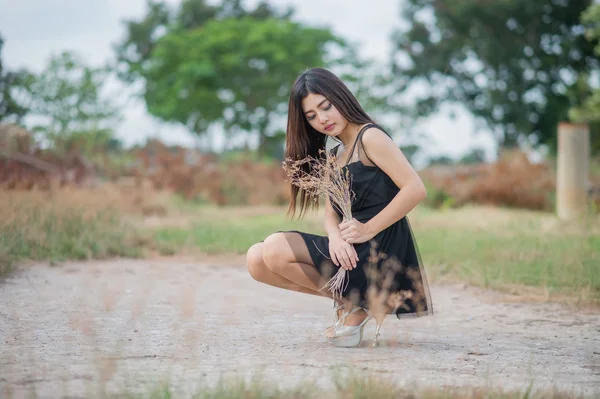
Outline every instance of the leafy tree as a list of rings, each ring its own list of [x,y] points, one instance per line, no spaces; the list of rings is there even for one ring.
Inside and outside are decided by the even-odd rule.
[[[591,4],[592,0],[557,0],[535,1],[506,0],[485,3],[463,0],[405,0],[403,11],[408,28],[398,29],[395,34],[394,71],[403,89],[415,82],[426,82],[430,89],[416,104],[417,116],[425,116],[437,111],[442,102],[463,103],[478,119],[480,127],[488,126],[500,147],[513,147],[524,141],[536,144],[549,144],[552,149],[555,145],[557,122],[568,119],[568,111],[576,102],[569,92],[581,76],[600,64],[598,58],[593,52],[595,43],[586,40],[580,20],[581,13]]]
[[[25,80],[25,88],[32,118],[33,130],[39,133],[52,144],[61,149],[65,149],[70,146],[77,145],[82,149],[89,149],[93,147],[109,145],[113,140],[113,124],[119,120],[119,109],[117,104],[102,97],[101,90],[108,71],[102,68],[93,68],[85,65],[77,55],[68,52],[64,52],[51,58],[47,66],[39,75],[29,74]]]
[[[127,33],[122,42],[115,45],[114,47],[116,54],[116,63],[115,68],[119,78],[128,83],[133,83],[142,77],[142,73],[153,48],[158,35],[161,30],[166,30],[166,26],[170,24],[170,11],[164,2],[148,0],[147,4],[148,8],[146,16],[139,21],[129,20],[124,21]]]
[[[346,44],[343,52],[340,57],[332,67],[332,71],[338,75],[360,102],[364,109],[376,119],[379,120],[393,113],[399,113],[405,111],[405,107],[395,101],[397,92],[394,83],[394,76],[379,63],[372,60],[366,60],[361,57],[357,48],[353,46]]]
[[[298,73],[308,66],[323,65],[327,45],[336,42],[336,38],[327,30],[309,28],[287,20],[270,18],[263,20],[246,17],[239,19],[232,18],[207,22],[201,29],[171,33],[163,37],[156,45],[150,58],[150,66],[144,73],[146,83],[145,98],[149,112],[163,120],[182,123],[195,133],[202,134],[214,123],[221,123],[230,134],[238,136],[246,132],[259,135],[261,148],[265,145],[267,138],[278,133],[271,122],[274,117],[285,113],[291,84]]]
[[[573,119],[580,121],[589,121],[600,122],[600,88],[598,87],[594,90],[590,87],[588,79],[584,79],[581,83],[583,87],[580,89],[586,97],[583,104],[580,108],[572,110],[571,115]],[[600,4],[597,3],[590,6],[588,10],[583,14],[582,19],[583,23],[587,25],[586,35],[591,40],[595,40],[597,44],[594,50],[598,58],[600,58],[600,34]],[[595,72],[600,73],[600,71]]]
[[[27,108],[16,99],[15,98],[14,90],[20,88],[23,83],[23,79],[25,75],[25,71],[14,72],[8,71],[4,68],[1,57],[4,40],[0,34],[0,122],[16,123],[20,123],[27,112]]]
[[[290,19],[293,10],[286,10],[281,12],[262,1],[253,9],[243,8],[241,0],[224,0],[219,4],[215,5],[209,4],[207,0],[182,0],[177,8],[170,7],[165,1],[155,0],[147,0],[147,14],[140,20],[124,20],[126,31],[125,37],[118,43],[114,47],[116,54],[116,69],[121,79],[130,83],[145,79],[145,71],[150,67],[149,62],[153,49],[162,37],[171,33],[195,30],[200,28],[210,21],[231,18],[251,17],[255,19],[262,20],[272,17],[283,19]]]
[[[289,90],[294,78],[307,67],[324,66],[332,68],[343,65],[344,80],[356,91],[368,110],[384,111],[386,91],[376,90],[386,86],[390,79],[383,79],[374,65],[360,59],[353,48],[334,35],[327,29],[314,29],[292,21],[293,9],[279,10],[262,1],[254,8],[242,7],[242,0],[223,0],[217,5],[209,4],[204,0],[185,0],[175,9],[161,1],[149,0],[147,16],[138,21],[126,21],[127,34],[115,48],[117,57],[116,69],[123,81],[139,83],[140,92],[150,113],[163,121],[180,123],[210,143],[211,127],[216,126],[224,128],[231,143],[240,138],[247,144],[251,138],[258,138],[260,153],[281,156]],[[335,58],[326,59],[332,46],[340,49]]]
[[[149,0],[147,14],[141,21],[126,21],[127,35],[116,47],[118,74],[124,81],[141,83],[140,92],[150,113],[164,121],[181,123],[197,135],[208,135],[212,126],[220,126],[226,130],[229,139],[244,137],[247,144],[250,137],[258,137],[261,153],[278,153],[284,137],[281,118],[277,129],[272,121],[283,114],[293,79],[308,66],[324,66],[327,45],[342,42],[326,29],[313,29],[291,21],[292,9],[280,11],[262,1],[253,9],[242,6],[242,0],[225,0],[215,6],[204,0],[185,0],[174,10],[162,1]]]

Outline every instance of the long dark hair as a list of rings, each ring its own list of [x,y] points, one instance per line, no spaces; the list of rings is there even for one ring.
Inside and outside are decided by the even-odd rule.
[[[310,94],[316,94],[321,95],[328,99],[348,122],[359,125],[373,122],[347,87],[334,73],[322,68],[312,68],[301,73],[294,83],[290,95],[289,102],[285,157],[294,160],[299,160],[309,156],[316,158],[320,156],[319,151],[326,148],[327,136],[315,130],[309,123],[302,109],[302,101]],[[294,216],[296,208],[298,195],[300,195],[300,218],[310,208],[318,209],[318,198],[292,184],[291,189],[291,198],[288,211],[288,215]],[[311,167],[305,163],[305,173],[311,173]]]

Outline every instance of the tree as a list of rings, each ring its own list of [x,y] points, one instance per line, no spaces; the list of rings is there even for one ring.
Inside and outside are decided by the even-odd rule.
[[[242,0],[225,0],[214,6],[203,0],[185,0],[174,10],[162,1],[149,0],[147,15],[139,21],[126,21],[127,35],[115,48],[117,56],[116,70],[123,81],[140,83],[140,94],[151,114],[164,121],[181,123],[196,135],[208,135],[212,126],[222,126],[230,139],[243,137],[247,144],[250,137],[259,137],[259,151],[277,153],[284,136],[282,124],[276,129],[273,119],[282,116],[293,79],[305,68],[311,66],[324,66],[326,49],[329,44],[342,42],[326,29],[313,29],[291,21],[292,9],[280,11],[261,1],[254,9],[242,7]]]
[[[399,114],[406,111],[405,107],[395,101],[396,89],[394,85],[394,76],[390,73],[388,68],[373,60],[366,60],[361,57],[357,48],[353,46],[346,44],[340,57],[332,67],[332,71],[337,74],[355,96],[359,100],[365,111],[378,120],[393,113]]]
[[[69,52],[64,52],[51,58],[47,66],[39,75],[29,74],[25,80],[24,84],[32,120],[33,130],[39,133],[52,144],[61,149],[65,149],[74,144],[87,148],[110,143],[113,138],[113,124],[119,120],[119,106],[112,101],[103,98],[101,94],[103,83],[109,72],[103,68],[93,68],[85,65],[77,55]]]
[[[600,64],[593,52],[594,43],[585,39],[579,16],[593,0],[554,0],[525,2],[517,0],[490,2],[459,0],[406,0],[403,14],[409,27],[395,32],[394,72],[404,89],[416,82],[428,83],[428,92],[416,103],[416,115],[426,116],[436,111],[442,102],[462,103],[478,119],[480,127],[488,126],[500,147],[512,147],[526,141],[532,144],[547,144],[553,149],[556,143],[556,128],[559,121],[568,119],[568,111],[577,101],[568,93],[581,76]]]
[[[140,20],[125,20],[126,36],[118,43],[114,47],[116,55],[116,69],[120,78],[129,84],[140,80],[144,81],[144,73],[149,66],[149,62],[153,49],[161,38],[170,33],[189,31],[199,29],[209,21],[233,18],[251,17],[255,19],[262,20],[272,17],[283,19],[289,19],[293,13],[291,9],[279,11],[262,1],[253,9],[243,8],[241,0],[223,0],[220,4],[214,5],[208,4],[208,0],[182,0],[178,8],[172,8],[166,2],[158,0],[147,0],[147,14]]]
[[[4,40],[0,34],[0,122],[15,123],[20,123],[27,112],[27,108],[22,105],[15,97],[14,92],[22,86],[24,77],[26,73],[23,71],[14,72],[8,71],[4,68],[1,57]]]
[[[275,116],[285,114],[290,88],[296,75],[308,66],[324,65],[327,44],[342,43],[328,30],[311,28],[286,20],[271,18],[260,20],[249,17],[208,21],[201,29],[174,32],[166,35],[157,42],[149,60],[149,66],[142,75],[146,83],[144,97],[150,113],[166,121],[182,123],[197,134],[205,133],[212,124],[221,123],[230,135],[258,134],[260,150],[265,146],[267,138],[277,134],[278,130],[272,122]]]
[[[597,83],[594,89],[590,83],[592,81],[586,77],[580,79],[579,94],[582,98],[580,107],[572,109],[570,115],[573,120],[580,122],[586,122],[589,124],[591,136],[591,154],[600,154],[600,88]],[[586,34],[589,40],[598,42],[594,50],[599,59],[600,57],[600,4],[597,3],[590,6],[586,12],[582,15],[582,22],[587,25]],[[596,77],[600,74],[600,70],[595,70]]]
[[[115,46],[116,56],[116,71],[121,79],[129,83],[139,82],[141,89],[138,94],[143,97],[150,113],[165,121],[182,123],[192,132],[198,135],[207,135],[209,126],[220,124],[227,130],[230,137],[246,128],[258,130],[261,148],[274,147],[273,141],[281,141],[282,132],[267,131],[267,117],[271,116],[272,104],[246,103],[240,102],[240,96],[231,100],[236,103],[238,108],[227,107],[220,99],[213,103],[217,91],[232,96],[230,86],[221,87],[210,75],[191,77],[192,69],[198,72],[203,66],[194,65],[193,57],[189,57],[181,50],[194,48],[195,43],[189,42],[189,38],[198,38],[207,41],[202,46],[212,52],[203,55],[205,63],[208,54],[220,55],[219,45],[225,44],[224,51],[234,58],[232,44],[201,33],[207,24],[212,23],[208,32],[222,34],[215,21],[225,21],[222,28],[235,34],[234,21],[250,18],[254,21],[263,21],[272,18],[288,22],[293,12],[290,8],[281,12],[262,0],[254,9],[245,8],[240,0],[224,0],[215,6],[204,0],[183,0],[177,8],[172,8],[163,1],[149,0],[147,15],[139,21],[131,20],[125,21],[127,33],[122,41]],[[173,93],[166,78],[158,75],[163,72],[172,78],[180,66],[188,70],[185,76],[178,79],[181,84],[192,84],[185,90],[197,99],[204,97],[212,102],[191,103],[192,99],[181,101],[179,92],[172,99],[166,96]],[[171,51],[166,46],[175,43],[179,56],[177,60],[165,60],[169,64],[158,67],[156,61],[160,62],[161,56]],[[264,95],[256,94],[253,86],[249,92],[246,85],[244,96],[264,99]],[[229,82],[236,80],[234,76],[226,77],[220,72],[221,82]],[[253,69],[248,65],[240,65],[237,71],[244,69]],[[260,121],[255,121],[256,115],[266,110],[267,114],[259,116]],[[276,37],[271,36],[266,38],[268,42],[276,42]],[[157,46],[161,48],[156,56],[154,51]],[[242,55],[241,61],[249,62]],[[269,46],[262,44],[264,50]]]
[[[582,88],[581,90],[584,94],[585,98],[581,107],[572,110],[571,115],[573,119],[580,121],[587,121],[600,122],[600,86],[594,89],[590,87],[589,80],[582,80]],[[595,53],[599,59],[600,57],[600,26],[600,4],[597,3],[590,6],[588,10],[582,15],[582,22],[587,25],[586,35],[590,41],[596,41]],[[595,72],[600,74],[600,71]]]
[[[292,21],[293,9],[279,10],[262,1],[254,8],[244,7],[241,0],[223,0],[214,6],[205,0],[185,0],[175,9],[161,1],[149,0],[147,15],[139,21],[126,21],[127,34],[115,48],[117,57],[115,68],[123,81],[139,83],[139,95],[143,98],[150,113],[164,121],[182,123],[192,132],[207,139],[214,125],[226,129],[229,139],[242,138],[248,143],[250,137],[258,139],[260,153],[280,154],[285,136],[284,127],[287,98],[294,78],[307,67],[324,66],[332,68],[343,65],[346,79],[369,110],[384,111],[386,91],[377,92],[389,81],[382,78],[374,65],[357,57],[356,50],[331,33],[329,29],[315,29]],[[338,46],[337,58],[327,58],[331,46]]]

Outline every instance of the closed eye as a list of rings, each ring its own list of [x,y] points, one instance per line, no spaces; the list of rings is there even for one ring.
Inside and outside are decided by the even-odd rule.
[[[331,109],[332,105],[332,103],[330,103],[325,107],[324,106],[323,110],[327,111]],[[317,116],[314,114],[308,117],[307,118],[308,121],[311,121]]]

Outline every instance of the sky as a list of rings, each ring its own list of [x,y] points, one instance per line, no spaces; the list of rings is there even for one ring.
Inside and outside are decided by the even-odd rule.
[[[145,12],[146,0],[18,0],[0,0],[0,32],[6,41],[1,55],[7,68],[24,68],[40,72],[51,55],[67,50],[78,52],[89,65],[102,65],[114,56],[112,47],[125,33],[123,20],[140,18]],[[308,24],[329,27],[337,34],[358,44],[363,57],[385,61],[391,49],[390,34],[401,23],[400,10],[401,0],[378,0],[359,6],[346,0],[270,0],[270,4],[284,7],[290,5],[296,9],[296,19]],[[489,159],[494,158],[495,146],[490,136],[484,133],[475,134],[473,120],[466,111],[458,109],[455,118],[451,118],[445,113],[434,115],[415,126],[415,131],[422,131],[431,137],[426,149],[427,156],[446,155],[457,157],[475,147],[484,148]],[[176,125],[160,123],[148,114],[142,101],[131,98],[126,87],[116,81],[108,85],[111,96],[117,96],[118,103],[123,103],[123,120],[117,128],[117,134],[127,145],[143,141],[148,137],[156,137],[173,144],[194,145],[193,136],[185,129]],[[389,132],[398,134],[400,146],[405,139],[401,132]],[[247,5],[255,5],[259,0],[246,0]],[[179,0],[167,0],[168,3],[176,4]]]

